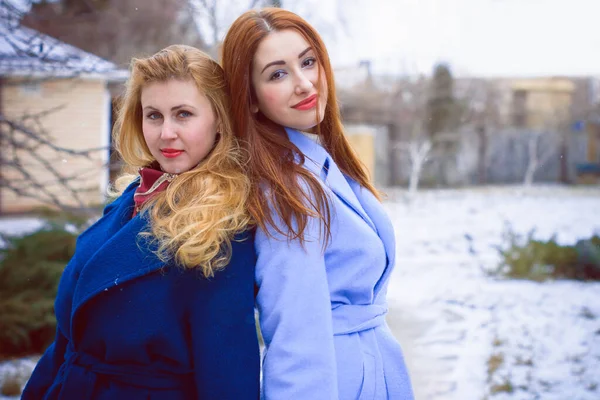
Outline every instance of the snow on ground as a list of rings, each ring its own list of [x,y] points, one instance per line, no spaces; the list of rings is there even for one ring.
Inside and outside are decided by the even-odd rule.
[[[0,218],[0,235],[20,236],[34,231],[42,227],[44,223],[41,219],[37,218],[21,217],[16,217],[12,218],[8,217]],[[0,248],[5,244],[0,237]]]
[[[503,234],[509,225],[518,234],[526,234],[533,229],[535,238],[548,239],[555,233],[560,243],[569,244],[600,231],[600,188],[569,188],[550,186],[533,188],[525,193],[519,188],[481,188],[477,189],[422,191],[410,205],[392,193],[386,207],[394,223],[397,237],[397,268],[392,277],[388,293],[390,308],[388,322],[403,346],[418,400],[433,399],[497,399],[600,399],[600,283],[508,281],[490,277],[483,272],[497,267],[500,258],[494,246],[503,245]]]
[[[0,217],[0,248],[4,247],[4,242],[2,239],[2,235],[11,236],[22,236],[37,230],[48,224],[42,218],[34,217],[21,216],[17,217]],[[66,230],[73,233],[77,233],[78,229],[74,224],[67,223],[63,225]],[[94,220],[96,219],[90,219],[90,225]]]
[[[412,378],[417,400],[485,400],[556,399],[583,400],[600,399],[600,283],[508,281],[489,277],[483,272],[498,265],[499,256],[494,246],[503,245],[503,234],[509,225],[517,233],[525,234],[534,229],[536,238],[548,238],[555,233],[560,243],[571,243],[600,231],[600,188],[569,188],[545,185],[523,192],[520,188],[498,187],[457,190],[430,190],[420,192],[410,205],[403,201],[401,192],[391,193],[385,205],[394,223],[397,239],[397,267],[391,279],[388,295],[390,310],[387,320],[403,347]],[[42,222],[32,219],[0,219],[0,233],[20,234],[36,229]],[[9,363],[0,365],[0,379],[9,371],[33,368],[33,361],[26,360],[21,364]]]
[[[34,369],[39,357],[28,357],[18,360],[13,360],[0,363],[0,386],[4,386],[5,381],[16,382],[21,382],[21,391],[24,387],[24,385]],[[15,400],[21,397],[19,396],[4,396],[0,394],[0,400]]]

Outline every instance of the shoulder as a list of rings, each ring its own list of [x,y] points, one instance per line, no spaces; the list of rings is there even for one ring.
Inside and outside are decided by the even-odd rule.
[[[225,267],[215,272],[214,276],[208,278],[203,275],[200,268],[184,268],[173,263],[169,263],[168,267],[170,271],[177,279],[182,297],[191,296],[195,298],[208,298],[214,300],[215,296],[221,296],[228,293],[232,296],[241,296],[253,303],[255,266],[257,261],[256,251],[254,247],[254,232],[246,231],[235,236],[231,243],[231,255],[229,261]],[[224,303],[218,307],[238,307],[234,304]]]
[[[256,234],[256,227],[252,227],[235,235],[231,241],[231,249],[232,247],[231,258],[229,264],[226,268],[237,268],[240,266],[243,268],[248,269],[254,265],[256,260],[256,251],[254,247],[254,242]]]
[[[122,193],[117,196],[110,198],[105,207],[103,213],[104,216],[108,214],[113,210],[117,208],[123,201],[127,201],[134,197],[135,191],[139,185],[139,178],[137,178],[130,183]]]

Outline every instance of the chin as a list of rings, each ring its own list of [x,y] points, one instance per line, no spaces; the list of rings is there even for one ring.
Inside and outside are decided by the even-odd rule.
[[[291,125],[287,127],[300,131],[310,132],[315,130],[316,129],[316,125],[312,124],[303,125],[299,125],[295,124],[296,125]]]
[[[315,119],[313,115],[313,118],[302,120],[304,121],[296,121],[284,126],[287,126],[294,129],[304,131],[308,131],[316,129],[317,123],[315,123]]]
[[[163,166],[162,169],[165,172],[171,174],[179,174],[185,172],[187,169],[176,166],[170,165],[166,165],[168,166]]]

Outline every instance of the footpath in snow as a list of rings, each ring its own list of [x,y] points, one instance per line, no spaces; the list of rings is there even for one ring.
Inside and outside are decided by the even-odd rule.
[[[600,189],[541,187],[524,194],[516,188],[495,188],[464,190],[422,191],[410,205],[391,197],[385,206],[394,222],[397,238],[397,266],[388,291],[390,310],[388,322],[403,346],[418,400],[451,399],[564,399],[583,400],[600,399],[600,283],[558,281],[541,283],[491,278],[482,270],[497,267],[500,258],[493,246],[503,245],[503,234],[509,225],[516,233],[525,234],[535,228],[535,238],[548,239],[555,233],[560,243],[571,244],[580,238],[588,238],[595,232],[600,233]]]

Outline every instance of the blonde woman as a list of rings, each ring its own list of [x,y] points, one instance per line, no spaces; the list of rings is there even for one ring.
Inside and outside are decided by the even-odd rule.
[[[55,304],[57,323],[56,339],[41,359],[25,389],[22,399],[257,399],[259,392],[259,353],[253,313],[255,252],[249,217],[244,207],[249,191],[249,182],[243,172],[244,160],[232,133],[222,68],[198,49],[177,45],[168,47],[149,58],[133,60],[129,79],[114,132],[116,147],[130,171],[139,171],[132,181],[131,174],[120,177],[118,184],[128,183],[117,199],[105,209],[103,217],[79,236],[75,255],[64,270]]]

